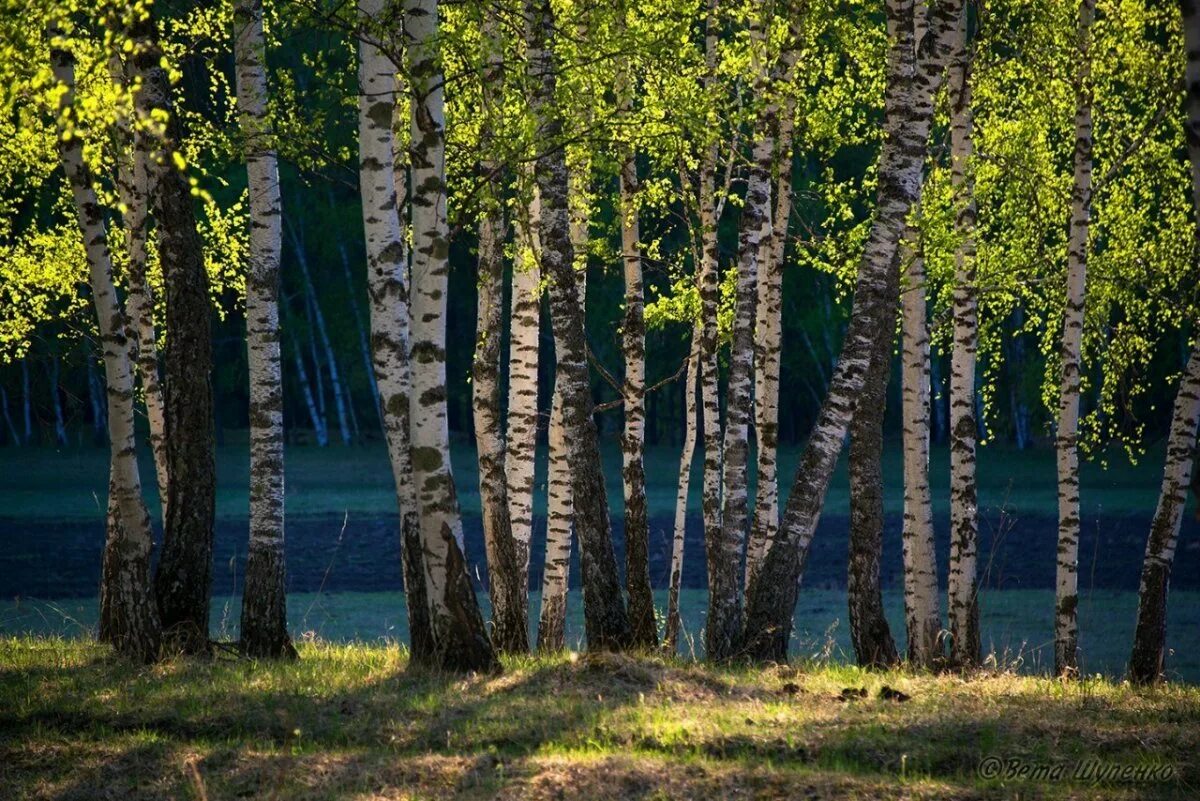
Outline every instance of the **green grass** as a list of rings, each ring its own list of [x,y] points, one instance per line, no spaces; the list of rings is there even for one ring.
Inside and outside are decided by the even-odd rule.
[[[123,664],[90,640],[0,638],[0,798],[25,799],[401,799],[416,798],[602,799],[751,798],[778,799],[1194,798],[1200,775],[1193,751],[1200,724],[1200,688],[1172,685],[1145,692],[1098,679],[1070,683],[998,673],[961,678],[805,664],[764,670],[708,667],[658,658],[603,655],[506,659],[504,675],[459,677],[407,669],[406,653],[398,646],[302,642],[297,664],[265,664],[222,656],[210,661],[175,659],[147,669]],[[986,756],[1049,767],[1096,759],[1110,765],[1171,766],[1168,781],[1095,785],[1080,779],[985,779],[977,771]],[[901,702],[880,697],[885,685],[911,697]],[[865,690],[865,698],[842,699],[844,689]]]
[[[35,449],[0,448],[0,517],[45,520],[102,519],[107,491],[108,453],[102,448]],[[395,500],[389,464],[382,443],[350,447],[289,446],[286,459],[287,514],[293,516],[395,513]],[[1055,453],[1047,448],[1018,451],[997,445],[981,448],[978,462],[981,509],[1056,515]],[[1095,462],[1085,462],[1082,473],[1082,501],[1085,515],[1138,513],[1150,516],[1156,503],[1162,463],[1161,449],[1154,449],[1133,466],[1121,455],[1114,455],[1107,469]],[[229,443],[217,452],[218,484],[217,512],[220,517],[238,519],[248,515],[248,452],[232,432]],[[679,453],[676,448],[659,446],[647,449],[647,492],[651,514],[670,515],[674,509]],[[479,514],[477,467],[472,446],[456,439],[452,457],[463,513]],[[890,440],[884,452],[885,504],[889,512],[900,513],[903,498],[901,453],[898,440]],[[948,515],[949,457],[947,448],[935,446],[930,460],[935,515]],[[607,440],[604,449],[610,504],[614,514],[620,514],[620,457],[615,442]],[[825,508],[828,514],[848,514],[848,489],[844,457],[832,480]],[[795,473],[798,448],[783,448],[780,455],[781,488],[786,497]],[[152,509],[158,509],[150,455],[144,452],[140,460],[144,488]],[[544,509],[545,452],[539,454],[535,509]],[[698,514],[700,507],[700,463],[697,459],[689,507]]]
[[[1052,663],[1054,592],[1050,590],[984,591],[981,595],[981,621],[984,651],[990,665],[1031,675],[1049,673]],[[347,593],[293,593],[288,596],[288,616],[295,638],[315,638],[332,642],[408,642],[404,596],[400,593]],[[1084,591],[1080,603],[1081,667],[1088,675],[1123,676],[1132,640],[1137,599],[1135,592]],[[854,661],[847,620],[847,605],[845,591],[806,589],[799,594],[791,652],[794,658],[831,664],[848,664]],[[0,600],[0,635],[28,635],[86,638],[94,634],[98,611],[95,598],[56,601]],[[1169,620],[1167,674],[1173,679],[1200,684],[1200,592],[1174,592]],[[707,600],[705,591],[684,589],[680,597],[684,636],[679,655],[686,658],[703,657],[703,626]],[[217,639],[236,640],[241,598],[214,597],[211,612],[212,635]],[[581,650],[583,638],[582,600],[579,591],[571,591],[568,607],[567,643]],[[903,597],[897,592],[885,592],[884,603],[893,636],[904,638]],[[541,596],[533,592],[529,603],[535,620]],[[666,607],[666,593],[658,592],[655,599],[661,613]],[[486,618],[490,613],[487,594],[478,595]]]

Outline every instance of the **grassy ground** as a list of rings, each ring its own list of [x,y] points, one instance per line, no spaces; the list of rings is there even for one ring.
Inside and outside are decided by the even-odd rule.
[[[1196,798],[1200,786],[1194,739],[1200,728],[1200,688],[1171,685],[1148,692],[1093,679],[1069,684],[1000,673],[972,678],[865,672],[846,667],[715,668],[658,659],[599,655],[507,660],[502,676],[449,677],[408,670],[400,647],[304,643],[296,665],[257,664],[223,655],[214,661],[175,660],[147,669],[113,661],[105,648],[86,641],[0,638],[0,798],[25,799],[390,799],[430,798],[589,799],[763,798],[780,799]],[[1154,772],[1136,781],[1094,782],[1075,772],[1097,763],[1118,771],[1130,765]],[[999,778],[987,778],[999,758]]]
[[[107,484],[108,454],[104,448],[0,449],[0,517],[29,520],[103,519]],[[385,450],[380,442],[351,447],[289,447],[286,462],[287,515],[394,514],[395,504],[392,481]],[[980,508],[1052,515],[1056,513],[1055,463],[1052,448],[1020,451],[995,445],[979,450]],[[1114,455],[1107,468],[1089,461],[1082,468],[1082,502],[1085,515],[1153,512],[1161,478],[1162,454],[1156,448],[1132,466],[1122,455]],[[233,442],[217,451],[219,517],[244,519],[248,512],[248,456],[245,446]],[[674,509],[679,453],[674,447],[648,448],[646,468],[650,514],[671,515]],[[451,454],[463,513],[478,515],[477,468],[472,447],[458,440]],[[902,505],[902,456],[898,441],[889,441],[884,453],[885,501],[888,512],[900,512]],[[948,515],[949,455],[946,447],[934,447],[930,458],[935,514]],[[605,442],[605,466],[613,514],[620,514],[620,456],[614,442]],[[844,459],[832,481],[826,506],[830,513],[845,514],[849,504]],[[780,456],[781,491],[788,493],[798,457],[797,448],[782,448]],[[146,452],[140,460],[144,487],[153,509],[157,509],[151,460]],[[544,508],[545,453],[539,453],[536,509]],[[689,506],[700,511],[699,479],[695,479]]]

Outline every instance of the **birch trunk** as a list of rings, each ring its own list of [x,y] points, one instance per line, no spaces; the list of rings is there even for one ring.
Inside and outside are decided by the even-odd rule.
[[[702,511],[704,527],[708,586],[721,586],[722,579],[713,575],[722,572],[716,561],[722,558],[721,495],[722,436],[719,397],[719,356],[718,312],[720,293],[718,234],[719,216],[716,197],[716,168],[718,157],[717,142],[712,142],[701,155],[698,199],[701,233],[701,261],[698,280],[701,309],[699,360],[698,366],[703,418],[704,456],[702,490]],[[719,0],[708,0],[705,34],[705,68],[704,87],[707,93],[712,93],[716,84],[717,54],[719,34],[718,7]]]
[[[135,137],[128,118],[121,114],[116,125],[120,154],[116,182],[119,199],[124,208],[123,219],[128,260],[126,305],[136,333],[133,352],[144,395],[151,450],[153,455],[159,499],[164,519],[168,490],[168,481],[165,433],[164,401],[159,370],[154,317],[154,300],[147,278],[148,170],[147,151],[134,148]],[[114,81],[124,91],[128,91],[127,67],[115,56],[110,63],[110,72]]]
[[[101,588],[100,639],[113,645],[118,653],[140,662],[151,662],[158,658],[160,643],[160,622],[151,591],[149,562],[152,542],[149,516],[142,495],[137,463],[133,405],[134,379],[131,366],[129,324],[123,313],[114,287],[104,219],[84,157],[82,136],[74,130],[75,58],[57,42],[58,32],[51,29],[51,65],[55,80],[65,89],[59,100],[59,156],[72,192],[88,264],[90,285],[102,343],[109,411],[110,479]]]
[[[973,126],[969,53],[966,38],[966,17],[964,13],[955,29],[948,80],[951,126],[951,176],[956,206],[955,230],[959,241],[955,256],[955,284],[953,298],[954,327],[950,382],[951,518],[951,542],[948,587],[948,611],[951,640],[950,662],[959,669],[977,666],[980,656],[980,641],[977,574],[978,509],[976,475],[976,447],[979,429],[976,413],[976,359],[978,340],[974,234],[976,213],[970,162],[973,156]]]
[[[640,245],[640,228],[636,197],[638,190],[636,152],[632,145],[625,144],[621,149],[619,177],[619,195],[625,307],[622,328],[622,348],[624,360],[623,404],[624,428],[622,439],[625,544],[626,548],[626,587],[629,598],[629,612],[634,646],[653,649],[657,644],[657,626],[649,570],[649,530],[645,478],[644,455],[646,415],[644,290]],[[627,116],[632,113],[634,81],[625,63],[620,80],[621,112]]]
[[[1081,353],[1090,224],[1090,200],[1092,176],[1092,127],[1090,73],[1090,40],[1096,0],[1080,0],[1077,39],[1078,49],[1075,82],[1076,99],[1074,165],[1061,357],[1061,385],[1056,437],[1059,521],[1056,581],[1055,636],[1055,673],[1073,675],[1077,672],[1078,543],[1080,530],[1078,435],[1080,399]]]
[[[412,395],[414,402],[410,423],[412,458],[429,607],[435,648],[435,662],[444,669],[468,671],[492,671],[500,668],[478,607],[464,558],[462,526],[451,468],[447,419],[445,351],[449,253],[444,154],[443,80],[438,41],[438,0],[404,0],[405,34],[411,66],[411,141],[413,253],[412,270]]]
[[[1138,612],[1128,676],[1134,683],[1145,684],[1158,681],[1163,675],[1165,650],[1167,598],[1170,574],[1189,485],[1196,479],[1193,475],[1197,442],[1197,423],[1200,416],[1200,336],[1196,336],[1176,397],[1159,500],[1148,538],[1141,575]],[[1195,237],[1200,242],[1200,9],[1193,0],[1183,0],[1180,5],[1186,57],[1185,136],[1191,169],[1193,203],[1197,217]]]
[[[328,443],[328,436],[324,420],[318,408],[312,383],[310,382],[301,347],[295,335],[291,336],[293,358],[306,407],[316,440],[319,447],[325,447]],[[320,387],[316,386],[316,391],[320,392]]]
[[[699,366],[699,351],[701,327],[698,322],[693,328],[691,349],[688,361],[684,392],[685,406],[685,434],[680,458],[674,521],[668,595],[668,606],[664,644],[666,652],[670,655],[676,655],[678,646],[678,638],[681,628],[680,599],[681,581],[685,544],[687,510],[692,468],[698,438],[697,423],[697,390]]]
[[[850,521],[847,589],[851,638],[858,664],[865,667],[890,667],[898,661],[897,651],[883,609],[880,579],[884,515],[882,466],[883,426],[895,318],[885,320],[885,326],[880,329],[862,389],[858,395],[849,429],[851,440],[849,449]],[[898,269],[889,271],[887,292],[894,298],[898,290]]]
[[[359,40],[359,151],[363,220],[366,246],[372,358],[400,519],[400,540],[412,659],[418,665],[433,662],[433,636],[430,622],[409,440],[410,398],[410,374],[408,336],[409,311],[406,272],[408,257],[397,200],[407,194],[395,181],[406,179],[402,166],[397,166],[395,139],[393,129],[397,83],[395,68],[374,43]],[[359,11],[369,28],[383,10],[384,0],[359,0]]]
[[[208,623],[211,592],[215,511],[214,407],[211,382],[212,358],[208,281],[191,189],[184,173],[175,166],[180,125],[152,13],[137,20],[131,30],[133,76],[141,84],[134,103],[140,122],[135,137],[135,158],[147,158],[149,191],[158,232],[158,250],[163,269],[167,326],[171,332],[164,354],[166,455],[169,480],[162,550],[155,579],[155,589],[164,632],[178,649],[192,653],[209,653]]]
[[[501,349],[504,315],[504,272],[503,243],[506,233],[501,194],[500,165],[494,158],[495,128],[502,110],[497,90],[503,83],[503,47],[494,10],[482,9],[482,41],[484,69],[481,75],[483,115],[480,137],[480,173],[484,182],[483,207],[478,224],[477,326],[472,375],[472,402],[478,458],[480,497],[492,612],[492,639],[500,651],[522,653],[529,651],[527,613],[527,580],[522,584],[526,559],[513,534],[506,473],[506,445],[502,426]]]
[[[929,456],[931,409],[930,396],[930,343],[926,312],[926,279],[918,229],[910,225],[900,248],[906,279],[902,297],[902,400],[905,496],[902,544],[908,662],[917,669],[934,668],[943,655],[939,638],[942,626],[939,599],[929,473]]]
[[[512,536],[521,556],[521,586],[527,590],[532,533],[534,476],[538,426],[538,370],[540,327],[540,277],[534,247],[534,227],[537,216],[536,194],[527,208],[517,216],[514,234],[516,257],[514,261],[510,304],[510,339],[508,372],[507,447],[505,466]],[[570,534],[568,519],[567,542],[568,550]]]
[[[590,390],[584,331],[584,310],[580,301],[569,228],[567,195],[568,179],[565,156],[560,148],[553,148],[538,157],[535,173],[541,200],[540,235],[543,272],[551,279],[550,298],[557,359],[556,385],[561,385],[563,430],[567,445],[574,519],[581,546],[585,624],[589,649],[624,649],[630,645],[632,636],[617,570]],[[563,135],[563,123],[553,105],[557,80],[556,67],[545,38],[556,28],[549,0],[527,0],[529,73],[535,89],[531,105],[544,142],[558,143]]]
[[[706,623],[706,657],[711,660],[725,660],[734,655],[740,639],[742,618],[740,562],[748,527],[749,426],[753,415],[753,369],[755,346],[755,323],[760,265],[768,259],[771,228],[771,196],[770,175],[774,149],[774,130],[779,110],[773,104],[762,112],[757,128],[739,232],[736,302],[726,400],[726,419],[722,449],[722,502],[720,539],[709,553],[709,607]],[[764,24],[761,11],[751,17],[750,37],[758,62],[757,92],[760,97],[767,87]]]
[[[782,327],[782,271],[791,212],[791,175],[795,101],[789,95],[779,115],[772,172],[775,182],[775,201],[768,247],[761,265],[757,293],[754,353],[754,423],[757,449],[755,510],[746,552],[745,587],[750,584],[778,529],[778,493],[777,460]],[[783,53],[783,74],[788,87],[793,82],[798,43],[793,41]],[[799,20],[793,19],[793,37]]]
[[[356,289],[350,266],[350,261],[344,243],[339,240],[338,247],[345,278],[349,303],[354,321],[365,372],[367,376],[374,407],[382,418],[382,413],[380,409],[380,396],[373,369],[371,354],[366,327],[363,322],[361,311],[356,295]]]
[[[67,438],[59,386],[60,362],[57,354],[51,354],[46,366],[50,388],[50,396],[54,418],[55,441],[58,446],[63,447],[67,446]]]
[[[1160,495],[1147,542],[1139,589],[1139,604],[1129,671],[1130,680],[1139,684],[1155,683],[1162,678],[1164,669],[1167,599],[1170,574],[1196,456],[1197,420],[1200,415],[1200,336],[1194,344],[1175,402]],[[1189,136],[1198,121],[1194,116],[1189,122]],[[1185,24],[1194,24],[1195,12],[1185,18]],[[1189,39],[1189,47],[1200,43],[1200,34],[1194,40]],[[1189,106],[1193,101],[1193,86],[1189,84]],[[1189,138],[1189,149],[1195,151],[1195,138]],[[1190,55],[1188,70],[1192,71],[1194,56]]]
[[[239,123],[245,144],[250,204],[250,266],[247,278],[246,331],[249,374],[250,466],[250,530],[240,627],[241,651],[254,658],[296,658],[287,627],[284,539],[284,476],[283,403],[278,294],[281,247],[281,195],[273,129],[269,117],[262,0],[236,0],[234,11],[235,57]]]
[[[758,661],[786,660],[798,584],[834,466],[840,451],[855,398],[861,392],[873,349],[896,303],[895,293],[888,293],[888,271],[897,269],[895,253],[911,207],[919,199],[921,174],[932,115],[932,98],[942,82],[949,32],[959,19],[961,0],[937,4],[930,16],[930,29],[914,48],[912,4],[903,0],[889,0],[887,7],[890,44],[885,99],[885,136],[880,162],[876,216],[860,263],[852,315],[840,358],[827,397],[802,456],[777,537],[749,591],[744,654]]]
[[[20,434],[11,416],[9,405],[9,401],[6,389],[0,385],[0,405],[3,409],[3,414],[10,438],[14,446],[19,446],[23,444]]]
[[[23,438],[23,444],[29,444],[33,438],[31,407],[32,403],[30,381],[28,365],[28,357],[21,359],[22,385],[22,413],[24,437]]]

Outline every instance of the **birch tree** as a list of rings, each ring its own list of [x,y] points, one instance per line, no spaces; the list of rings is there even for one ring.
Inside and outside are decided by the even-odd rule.
[[[526,559],[513,535],[505,467],[506,451],[502,420],[502,402],[500,361],[504,311],[503,297],[505,220],[500,195],[500,168],[493,155],[495,131],[503,100],[498,91],[503,81],[503,47],[494,10],[483,8],[481,27],[483,120],[479,144],[484,207],[478,220],[477,330],[472,372],[473,411],[479,467],[479,482],[492,611],[492,637],[498,649],[509,652],[528,652]]]
[[[83,134],[76,129],[75,98],[75,60],[59,30],[49,28],[51,70],[59,88],[57,115],[59,159],[70,187],[88,266],[88,277],[102,342],[109,412],[110,472],[105,543],[101,582],[100,639],[113,645],[117,652],[139,662],[152,662],[158,658],[160,643],[159,617],[150,588],[150,553],[152,545],[150,519],[142,495],[137,462],[133,404],[134,380],[130,356],[131,332],[114,287],[104,217],[83,152]]]
[[[668,604],[664,642],[665,651],[672,656],[676,653],[681,629],[680,596],[685,544],[687,510],[692,468],[698,437],[698,419],[697,392],[699,365],[700,323],[693,326],[691,350],[688,359],[684,390],[685,420],[684,440],[680,457],[673,531],[668,590]]]
[[[978,504],[976,482],[976,355],[978,348],[978,322],[974,232],[976,215],[971,163],[973,155],[973,125],[969,51],[967,41],[967,20],[965,12],[955,25],[949,69],[949,95],[951,126],[951,177],[955,206],[955,231],[958,241],[955,257],[953,308],[953,346],[951,354],[950,396],[951,500],[951,546],[949,570],[948,601],[952,664],[965,669],[979,662],[980,640],[977,578]]]
[[[541,154],[534,167],[541,205],[539,228],[542,268],[550,282],[550,299],[557,358],[556,389],[561,383],[563,427],[571,476],[571,495],[576,531],[580,539],[584,588],[584,615],[589,649],[622,649],[631,645],[631,627],[621,591],[612,541],[608,508],[589,388],[583,320],[569,228],[567,196],[568,182],[565,154],[557,147]],[[526,1],[528,70],[533,87],[532,109],[542,139],[557,143],[563,134],[563,120],[553,105],[557,80],[557,66],[546,40],[556,23],[549,0]]]
[[[447,417],[445,351],[449,245],[445,186],[443,84],[439,52],[437,0],[404,0],[406,46],[410,61],[412,114],[410,152],[412,179],[412,397],[414,401],[410,423],[413,473],[416,489],[426,584],[437,665],[447,669],[492,671],[499,666],[476,601],[464,557],[462,525],[450,462]]]
[[[252,657],[296,657],[287,628],[284,546],[284,463],[282,371],[277,294],[281,248],[281,197],[273,130],[268,114],[268,93],[262,0],[238,0],[234,9],[234,42],[240,128],[244,137],[251,211],[250,272],[247,282],[246,329],[250,391],[250,531],[240,629],[241,649]]]
[[[393,6],[385,6],[384,0],[360,0],[358,9],[366,34],[360,38],[358,48],[358,137],[363,220],[366,247],[372,359],[381,401],[381,414],[400,517],[400,543],[412,657],[417,664],[432,664],[434,648],[412,469],[409,428],[410,416],[409,311],[407,278],[408,250],[402,230],[398,198],[405,197],[405,159],[396,157],[407,150],[397,146],[393,126],[407,132],[408,126],[407,105],[396,102],[397,87],[404,96],[407,88],[397,80],[395,67],[375,43],[387,33]]]
[[[157,239],[165,289],[166,324],[171,333],[164,353],[166,454],[169,483],[165,507],[164,540],[155,578],[155,590],[163,627],[173,644],[188,653],[206,653],[210,650],[208,629],[213,563],[213,537],[216,495],[209,287],[191,188],[180,166],[186,163],[179,151],[180,124],[152,10],[134,9],[127,24],[134,80],[140,85],[134,99],[138,120],[135,137],[135,158],[147,158],[149,194],[157,227]]]
[[[1181,380],[1174,405],[1161,490],[1147,542],[1140,580],[1138,610],[1129,670],[1129,678],[1140,685],[1155,682],[1162,677],[1164,669],[1168,585],[1189,485],[1194,482],[1198,420],[1200,416],[1200,336],[1194,336],[1191,353]],[[1200,243],[1200,10],[1193,0],[1182,0],[1180,4],[1185,54],[1185,137],[1191,170],[1193,211],[1196,216],[1194,240]]]
[[[1078,442],[1082,346],[1086,276],[1088,260],[1092,182],[1092,135],[1090,42],[1096,0],[1080,0],[1074,86],[1076,101],[1073,162],[1074,166],[1068,246],[1065,305],[1062,326],[1060,394],[1056,438],[1059,513],[1055,625],[1055,673],[1074,674],[1077,670],[1078,546],[1080,527],[1079,470]]]
[[[890,0],[886,5],[890,38],[885,103],[885,137],[881,154],[875,217],[859,267],[851,322],[828,394],[800,460],[800,467],[782,518],[779,533],[748,592],[744,653],[755,660],[786,660],[798,582],[852,410],[854,399],[861,392],[873,349],[895,302],[895,295],[887,293],[887,272],[896,268],[895,253],[910,210],[919,197],[921,173],[932,115],[932,98],[942,82],[950,32],[958,20],[962,0],[945,0],[931,5],[929,25],[920,42],[914,42],[912,0]]]

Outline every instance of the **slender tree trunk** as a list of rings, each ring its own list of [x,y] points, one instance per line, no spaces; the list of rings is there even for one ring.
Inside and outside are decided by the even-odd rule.
[[[1167,598],[1171,569],[1189,486],[1196,458],[1197,420],[1200,415],[1200,337],[1197,337],[1177,394],[1168,442],[1164,475],[1157,507],[1151,525],[1141,574],[1137,620],[1129,669],[1130,680],[1140,684],[1156,683],[1163,677],[1165,651]],[[1185,24],[1195,24],[1195,11],[1185,18]],[[1188,121],[1191,135],[1198,121],[1195,117]],[[1193,88],[1189,85],[1189,106],[1193,101]],[[1189,71],[1193,70],[1194,57],[1189,56]],[[1200,34],[1195,41],[1189,39],[1189,46],[1200,43]],[[1194,140],[1190,140],[1189,149],[1196,150]]]
[[[7,391],[0,385],[0,405],[2,405],[5,422],[13,445],[18,446],[22,445],[22,439],[18,430],[12,418],[9,407],[9,401]]]
[[[976,446],[979,432],[975,406],[976,390],[976,356],[978,341],[974,231],[976,214],[970,163],[973,156],[973,127],[969,51],[966,39],[966,16],[964,12],[955,29],[948,80],[951,123],[952,182],[956,206],[955,229],[959,242],[955,256],[955,283],[953,299],[954,331],[950,383],[951,519],[951,541],[948,595],[948,610],[951,639],[950,662],[958,668],[968,668],[979,664],[980,646],[977,572],[978,512],[976,474]]]
[[[775,182],[775,201],[768,247],[761,265],[757,293],[754,351],[754,423],[757,449],[754,515],[746,552],[745,586],[749,585],[777,531],[779,521],[777,464],[779,401],[782,331],[782,272],[791,213],[791,174],[795,101],[790,97],[783,103],[775,136],[772,170]],[[793,83],[798,43],[793,39],[782,55],[785,85]],[[798,15],[792,20],[794,37],[800,20]]]
[[[105,408],[102,398],[104,392],[103,383],[98,377],[90,346],[84,338],[84,357],[88,389],[89,405],[91,409],[94,439],[97,445],[105,445],[106,417]]]
[[[716,548],[709,555],[709,608],[706,623],[706,657],[712,661],[730,658],[738,647],[742,626],[741,557],[749,521],[747,479],[749,472],[749,427],[753,412],[753,367],[755,347],[755,321],[760,267],[769,259],[771,223],[771,191],[770,180],[778,108],[773,105],[764,110],[758,123],[739,232],[739,255],[737,271],[737,291],[726,405],[726,421],[723,440],[721,536]],[[756,89],[760,95],[767,89],[764,22],[761,11],[751,16],[750,35],[759,73]]]
[[[722,486],[722,436],[719,395],[719,357],[718,313],[720,297],[718,234],[719,215],[716,196],[716,169],[718,158],[718,144],[714,141],[706,147],[701,157],[699,176],[699,207],[701,248],[698,284],[701,308],[699,367],[704,447],[702,487],[702,513],[704,526],[708,584],[710,589],[730,582],[723,572],[730,569],[728,565],[722,566],[720,560],[724,559],[721,500]],[[704,89],[711,94],[716,82],[716,64],[719,33],[718,8],[719,0],[708,0],[705,28],[705,66]]]
[[[914,48],[912,4],[904,0],[889,0],[887,7],[890,44],[885,103],[885,136],[880,162],[876,215],[859,268],[852,316],[829,393],[806,446],[777,537],[749,591],[744,653],[758,661],[786,659],[798,584],[834,466],[840,452],[855,398],[861,392],[873,350],[895,307],[896,295],[888,292],[888,271],[897,269],[895,253],[913,203],[919,201],[920,179],[932,115],[932,99],[942,81],[949,32],[960,17],[961,0],[949,0],[934,6],[930,30]]]
[[[405,34],[411,65],[412,128],[411,136],[413,252],[412,273],[412,312],[413,406],[410,424],[412,455],[429,606],[435,647],[435,661],[442,669],[491,671],[499,668],[467,571],[463,550],[462,524],[451,470],[447,419],[445,351],[449,253],[444,154],[443,78],[438,50],[438,0],[404,0]]]
[[[371,393],[373,406],[382,419],[379,390],[374,373],[367,331],[356,295],[356,289],[350,267],[350,261],[344,243],[339,240],[338,247],[346,282],[348,299],[354,321],[364,367]]]
[[[644,462],[646,412],[645,381],[646,365],[643,273],[641,260],[639,212],[637,206],[638,182],[636,152],[632,144],[621,145],[619,177],[619,195],[625,307],[622,328],[622,349],[624,359],[622,461],[626,555],[626,587],[629,598],[629,612],[634,646],[653,649],[657,644],[657,626],[649,569],[649,531]],[[633,111],[634,80],[627,63],[622,65],[619,90],[621,110],[628,117]]]
[[[684,392],[685,420],[684,440],[680,458],[674,522],[668,596],[668,606],[664,644],[668,654],[673,655],[677,652],[678,638],[681,628],[680,597],[682,570],[684,555],[688,501],[692,469],[698,437],[697,425],[698,419],[697,392],[701,327],[698,322],[693,328],[692,345],[688,361]]]
[[[164,400],[159,370],[154,317],[154,301],[147,277],[148,192],[149,168],[146,149],[134,147],[135,137],[128,119],[122,116],[117,119],[118,146],[120,151],[117,175],[118,196],[125,209],[123,216],[128,259],[127,278],[127,309],[136,332],[134,356],[145,399],[150,444],[154,460],[158,492],[164,520],[168,491],[168,470],[166,453]],[[112,79],[125,91],[129,91],[128,66],[115,57],[110,64]]]
[[[46,366],[50,389],[50,395],[54,417],[55,439],[57,445],[64,448],[67,444],[67,435],[59,388],[60,362],[57,354],[51,354]]]
[[[882,462],[883,426],[895,319],[879,330],[878,340],[869,365],[863,387],[858,395],[849,431],[850,526],[847,593],[852,644],[859,664],[868,667],[888,667],[898,662],[898,655],[883,608],[880,580],[884,515]],[[890,270],[888,291],[894,296],[898,289],[899,270]]]
[[[381,401],[380,409],[399,510],[402,563],[413,662],[422,665],[433,662],[433,642],[418,521],[409,436],[410,392],[408,287],[406,283],[407,249],[401,226],[402,213],[398,209],[398,200],[406,196],[404,171],[395,154],[404,150],[396,146],[393,124],[398,106],[396,69],[375,44],[360,39],[358,64],[360,185],[366,246],[372,363]],[[379,35],[377,18],[381,16],[384,0],[359,0],[359,13],[373,35]]]
[[[164,410],[169,483],[164,528],[164,542],[157,569],[155,589],[164,632],[183,652],[205,653],[209,652],[208,625],[211,592],[216,481],[215,477],[211,339],[208,282],[191,190],[185,174],[174,165],[181,128],[152,14],[136,20],[131,30],[133,77],[141,84],[134,103],[141,122],[135,136],[135,158],[147,158],[149,192],[157,224],[159,256],[163,267],[167,326],[171,332],[164,354],[165,381]],[[158,121],[165,112],[165,126]]]
[[[500,361],[504,315],[504,270],[503,243],[506,235],[499,164],[494,158],[496,128],[502,113],[502,99],[496,95],[504,80],[503,45],[494,10],[482,8],[481,43],[484,67],[481,77],[483,108],[479,171],[485,182],[482,210],[478,223],[477,329],[472,374],[472,400],[479,469],[479,483],[492,612],[492,637],[499,651],[518,653],[529,651],[527,580],[523,583],[526,558],[514,537],[508,496]]]
[[[249,374],[250,466],[250,531],[240,628],[240,647],[248,656],[274,658],[297,656],[287,629],[284,545],[284,477],[283,402],[278,297],[281,238],[281,196],[273,130],[267,112],[268,96],[262,0],[237,0],[234,10],[235,55],[239,124],[244,138],[250,202],[250,266],[247,281],[246,318]]]
[[[907,659],[914,668],[925,669],[934,668],[943,656],[939,636],[942,626],[938,590],[929,471],[930,415],[930,343],[926,312],[926,278],[918,228],[910,225],[900,248],[906,279],[902,297],[902,380],[904,479],[905,492],[902,543],[907,643]]]
[[[313,340],[314,364],[318,365],[318,376],[316,384],[319,396],[324,397],[320,387],[319,365],[316,348],[319,342],[324,361],[328,365],[329,379],[339,426],[339,433],[344,446],[351,443],[347,398],[319,300],[312,278],[302,240],[288,224],[288,231],[297,255],[297,261],[304,284],[304,290],[308,305],[311,310],[311,321],[314,327],[310,329],[310,337],[314,332],[316,336]]]
[[[1167,600],[1170,574],[1189,485],[1194,483],[1198,419],[1200,415],[1200,335],[1196,335],[1175,402],[1160,495],[1147,542],[1139,590],[1139,605],[1129,670],[1130,680],[1144,685],[1160,680],[1164,670]],[[1180,0],[1186,58],[1185,135],[1191,168],[1193,203],[1197,217],[1195,236],[1200,243],[1200,9],[1194,0]]]
[[[33,438],[31,409],[32,403],[30,381],[28,366],[28,357],[21,359],[22,385],[22,407],[23,429],[24,433],[23,444],[29,444]]]
[[[552,148],[538,157],[535,172],[542,205],[539,230],[543,272],[551,279],[550,297],[557,358],[556,384],[561,385],[563,425],[568,450],[574,519],[581,546],[585,623],[589,649],[622,649],[631,645],[632,633],[621,590],[612,540],[608,506],[590,392],[584,333],[584,313],[580,300],[569,228],[567,194],[568,179],[565,156],[560,148]],[[534,88],[532,107],[543,142],[558,143],[563,135],[563,122],[553,106],[558,72],[545,38],[556,28],[549,0],[526,0],[529,69]]]
[[[130,357],[130,330],[114,287],[104,219],[83,154],[83,137],[75,131],[75,58],[58,44],[58,32],[51,29],[51,65],[55,79],[65,90],[59,98],[59,156],[72,192],[88,264],[90,285],[102,342],[109,405],[108,428],[111,454],[106,543],[102,569],[100,639],[112,644],[118,653],[141,662],[151,662],[158,658],[160,643],[160,622],[151,591],[149,563],[152,544],[149,515],[142,496],[137,460],[133,405],[134,381]]]
[[[510,338],[508,373],[507,446],[505,466],[512,536],[521,557],[520,582],[527,604],[528,576],[532,535],[534,475],[538,427],[538,369],[540,326],[540,277],[534,245],[533,227],[537,218],[537,201],[534,195],[527,209],[518,214],[515,226],[516,257],[514,261],[510,304]],[[569,550],[570,533],[568,516],[566,538]]]
[[[306,407],[316,440],[319,447],[325,447],[328,443],[328,436],[324,420],[320,413],[314,394],[314,388],[309,378],[301,346],[297,341],[295,333],[291,336],[293,358]]]
[[[1074,675],[1077,671],[1078,544],[1080,529],[1078,438],[1082,333],[1084,318],[1086,272],[1089,246],[1091,184],[1092,180],[1092,128],[1090,74],[1090,40],[1096,0],[1080,0],[1077,39],[1078,50],[1075,81],[1076,98],[1074,168],[1061,357],[1061,384],[1056,441],[1058,482],[1059,523],[1056,580],[1055,643],[1055,673]]]

